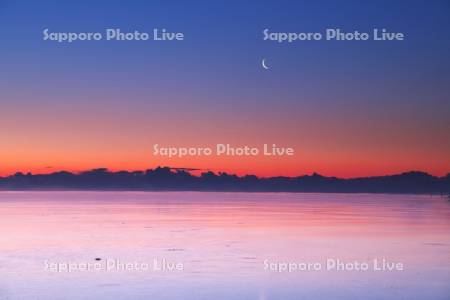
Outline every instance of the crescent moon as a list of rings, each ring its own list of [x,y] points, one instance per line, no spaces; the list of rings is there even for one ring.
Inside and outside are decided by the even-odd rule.
[[[265,60],[266,60],[265,57],[262,61],[262,67],[267,70],[270,68],[266,65]]]

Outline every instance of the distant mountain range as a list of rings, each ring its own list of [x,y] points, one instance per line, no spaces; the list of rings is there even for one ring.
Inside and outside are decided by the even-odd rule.
[[[126,171],[112,172],[104,168],[95,169],[76,174],[64,171],[47,174],[27,174],[19,173],[6,177],[0,177],[0,190],[107,190],[192,191],[230,191],[253,192],[320,192],[365,193],[403,193],[426,194],[450,194],[450,173],[443,177],[436,177],[423,172],[414,171],[393,175],[345,179],[333,177],[327,177],[316,174],[293,177],[278,177],[262,178],[252,175],[240,176],[223,173],[216,174],[212,172],[205,172],[198,176],[193,175],[186,170],[166,167],[160,167],[144,171]]]

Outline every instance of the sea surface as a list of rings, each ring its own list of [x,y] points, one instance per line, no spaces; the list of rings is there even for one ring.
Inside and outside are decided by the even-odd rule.
[[[251,193],[151,192],[0,192],[0,299],[150,299],[154,300],[165,299],[187,300],[196,299],[278,299],[282,300],[299,299],[450,299],[450,202],[444,197],[418,195]]]

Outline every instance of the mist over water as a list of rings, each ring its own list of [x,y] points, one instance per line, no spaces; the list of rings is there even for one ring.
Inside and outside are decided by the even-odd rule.
[[[253,193],[126,192],[0,192],[0,299],[270,299],[450,299],[450,202],[444,198],[412,195],[330,194]],[[366,263],[371,267],[367,271],[326,269],[327,260]],[[56,270],[48,265],[67,262],[82,264],[100,264],[99,270]],[[298,265],[316,262],[322,266],[322,270],[284,270],[267,268],[268,263],[279,267],[285,262]],[[372,270],[374,260],[403,264],[404,270]],[[121,268],[120,263],[148,263],[150,270]],[[120,265],[105,269],[106,264],[114,262]],[[182,270],[172,269],[176,263],[182,264]]]

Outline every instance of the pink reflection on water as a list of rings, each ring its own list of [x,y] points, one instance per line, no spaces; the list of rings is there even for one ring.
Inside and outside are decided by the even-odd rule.
[[[227,289],[244,280],[248,285],[239,289],[239,293],[269,299],[275,295],[288,299],[300,296],[319,296],[318,290],[331,293],[337,288],[344,288],[356,296],[367,286],[385,287],[391,280],[400,291],[396,296],[419,292],[427,282],[433,281],[436,296],[450,295],[444,284],[450,272],[450,214],[449,203],[440,197],[397,195],[333,194],[163,193],[125,192],[0,192],[0,262],[7,268],[0,268],[0,274],[12,287],[12,293],[25,287],[14,280],[26,278],[32,292],[36,293],[37,287],[47,284],[50,288],[72,288],[71,283],[85,288],[93,283],[110,285],[111,290],[126,294],[130,288],[141,289],[142,295],[155,294],[164,298],[155,288],[174,287],[166,296],[175,299],[182,290],[186,299],[199,297],[196,287],[208,284],[216,287],[206,292],[216,299],[231,299]],[[43,260],[92,260],[96,257],[146,261],[158,256],[185,263],[185,272],[173,274],[55,274],[42,271]],[[369,261],[375,257],[404,262],[407,271],[399,274],[383,274],[347,272],[340,274],[328,272],[280,274],[264,271],[263,261],[323,261],[329,258],[338,258],[345,261]],[[103,296],[91,291],[85,297]],[[48,290],[40,290],[41,296],[48,296]],[[116,281],[121,283],[117,286],[111,285]]]

